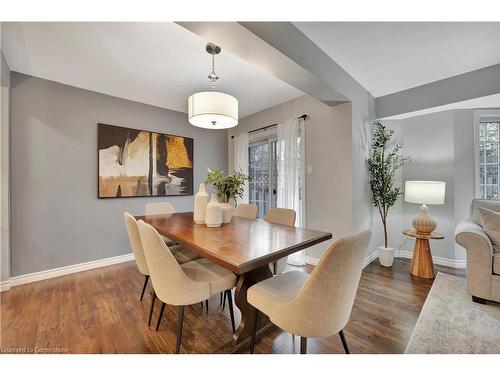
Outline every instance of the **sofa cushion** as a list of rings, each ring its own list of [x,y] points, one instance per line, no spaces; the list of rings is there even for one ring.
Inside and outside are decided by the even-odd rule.
[[[492,243],[494,253],[495,252],[500,252],[500,213],[481,207],[479,207],[480,217],[482,226],[484,230],[490,239]]]
[[[478,225],[482,225],[479,211],[479,207],[484,208],[496,212],[500,212],[500,201],[494,200],[474,199],[471,204],[470,211],[470,220]]]
[[[495,253],[493,259],[493,273],[500,275],[500,253]]]

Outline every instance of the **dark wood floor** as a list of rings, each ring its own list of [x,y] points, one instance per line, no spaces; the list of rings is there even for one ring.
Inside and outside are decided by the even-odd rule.
[[[3,352],[16,348],[36,351],[78,353],[172,353],[175,349],[175,334],[177,310],[171,306],[166,308],[162,324],[158,332],[147,326],[150,298],[149,294],[139,303],[139,294],[143,280],[133,262],[121,264],[15,287],[1,294],[1,326],[0,345]],[[410,277],[408,273],[409,261],[396,259],[392,269],[381,267],[376,259],[364,269],[351,317],[344,332],[352,353],[403,353],[433,281]],[[219,296],[210,299],[208,313],[197,304],[186,309],[185,322],[181,352],[186,353],[211,353],[219,351],[231,340],[231,328],[227,306],[224,312],[219,305]],[[256,344],[256,353],[295,353],[299,351],[299,339],[292,340],[292,335],[275,328]],[[308,343],[308,353],[344,353],[338,336],[321,339],[310,339]],[[464,276],[464,271],[437,266],[439,271]],[[158,303],[154,317],[156,323],[159,307]],[[236,308],[236,319],[238,323],[239,316]]]

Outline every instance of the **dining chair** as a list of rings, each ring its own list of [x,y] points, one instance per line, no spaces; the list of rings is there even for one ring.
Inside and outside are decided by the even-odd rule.
[[[257,217],[258,208],[257,205],[253,204],[247,204],[241,203],[239,204],[238,204],[233,214],[233,216],[245,218],[255,220]]]
[[[145,216],[162,215],[171,214],[177,212],[173,206],[170,202],[165,201],[163,202],[155,202],[147,203],[145,207]],[[176,245],[175,241],[174,241],[162,235],[160,235],[164,240],[168,246]]]
[[[162,317],[166,304],[178,306],[178,315],[176,347],[176,353],[180,353],[184,314],[184,307],[204,301],[220,292],[232,289],[236,282],[236,275],[230,271],[204,258],[179,265],[155,228],[141,220],[137,222],[146,260],[156,295],[163,302],[158,319]],[[235,329],[232,296],[228,294],[231,322],[234,334]]]
[[[300,271],[290,271],[262,281],[249,288],[247,292],[247,300],[256,309],[252,325],[251,346],[250,350],[253,354],[255,343],[256,329],[259,317],[259,311],[268,316],[273,323],[284,330],[301,337],[300,353],[304,355],[307,351],[307,338],[319,338],[339,334],[345,353],[349,355],[349,349],[343,331],[349,319],[357,290],[371,234],[370,230],[366,230],[357,234],[344,237],[337,240],[327,249],[310,275]]]
[[[124,219],[129,239],[137,266],[139,270],[144,276],[144,282],[140,298],[140,301],[142,301],[150,277],[150,273],[145,259],[144,252],[137,225],[137,221],[132,215],[125,211],[124,215]],[[179,245],[175,245],[170,247],[173,255],[176,261],[181,264],[200,258],[197,254]],[[155,300],[155,295],[153,292],[153,298],[151,304],[148,322],[148,327],[151,323]]]
[[[295,210],[291,209],[281,208],[270,208],[266,213],[263,220],[270,223],[289,226],[295,226],[296,214]],[[273,274],[277,275],[278,261],[273,262]]]

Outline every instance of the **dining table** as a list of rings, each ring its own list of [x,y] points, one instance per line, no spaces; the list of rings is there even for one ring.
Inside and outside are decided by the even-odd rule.
[[[215,228],[195,223],[193,217],[193,212],[184,212],[167,214],[146,216],[136,216],[136,220],[142,220],[151,225],[162,235],[190,249],[198,254],[231,271],[237,275],[237,281],[235,291],[235,302],[241,314],[241,319],[238,327],[233,336],[232,345],[238,345],[249,340],[256,309],[247,302],[247,291],[252,285],[274,276],[269,265],[289,255],[333,238],[331,233],[305,228],[275,224],[260,220],[255,220],[233,216],[231,222]],[[265,315],[259,314],[257,330],[263,330],[272,324]]]

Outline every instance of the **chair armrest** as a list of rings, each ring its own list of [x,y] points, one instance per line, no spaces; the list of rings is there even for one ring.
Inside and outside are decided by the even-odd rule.
[[[455,230],[455,241],[460,245],[465,248],[468,252],[472,250],[476,252],[481,252],[483,256],[493,257],[493,249],[491,241],[486,233],[482,227],[468,220],[460,221]]]
[[[491,282],[493,263],[493,249],[491,241],[482,227],[470,221],[462,221],[457,226],[455,230],[455,241],[460,245],[464,247],[467,253],[467,288],[469,293],[474,296],[487,299],[491,299]]]

